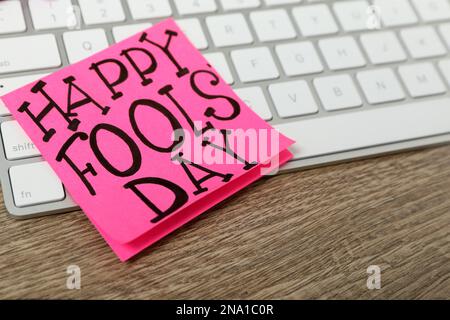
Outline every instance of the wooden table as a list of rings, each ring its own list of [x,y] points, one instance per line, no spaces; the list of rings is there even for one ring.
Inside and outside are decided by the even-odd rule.
[[[190,298],[277,299],[332,298],[450,298],[450,146],[412,152],[281,175],[259,181],[146,250],[128,263],[121,264],[81,211],[17,222],[6,216],[4,206],[0,203],[0,298]],[[73,263],[81,268],[81,290],[67,290],[66,285],[66,267]],[[381,266],[381,290],[367,290],[368,265]]]

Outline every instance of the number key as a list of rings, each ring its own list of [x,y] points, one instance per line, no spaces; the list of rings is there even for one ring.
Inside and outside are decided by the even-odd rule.
[[[111,22],[125,21],[125,15],[120,0],[78,0],[85,23],[89,25],[106,23]]]
[[[47,29],[67,27],[69,23],[69,18],[71,11],[72,4],[70,0],[56,0],[52,1],[44,0],[29,0],[29,7],[34,27],[38,30],[43,30]]]
[[[0,1],[0,34],[4,34],[16,32],[22,32],[26,30],[26,27],[20,1]]]
[[[128,5],[130,9],[133,19],[139,19],[156,18],[167,17],[172,14],[172,10],[168,0],[128,0]]]
[[[177,8],[180,15],[185,15],[203,13],[214,12],[217,10],[217,6],[215,2],[215,0],[175,0],[175,3]]]

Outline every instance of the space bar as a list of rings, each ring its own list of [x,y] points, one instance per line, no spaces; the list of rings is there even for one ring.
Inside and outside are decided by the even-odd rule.
[[[439,99],[387,107],[329,116],[321,118],[315,118],[282,124],[273,126],[279,131],[297,142],[289,149],[294,155],[294,159],[301,159],[364,148],[446,133],[450,133],[450,98]]]

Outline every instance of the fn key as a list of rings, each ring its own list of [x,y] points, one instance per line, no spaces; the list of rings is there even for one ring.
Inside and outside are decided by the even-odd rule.
[[[57,176],[53,171],[47,162],[38,162],[28,164],[15,166],[11,167],[9,171],[10,178],[15,205],[18,207],[22,207],[40,204],[62,200],[65,198],[65,193],[61,182]]]

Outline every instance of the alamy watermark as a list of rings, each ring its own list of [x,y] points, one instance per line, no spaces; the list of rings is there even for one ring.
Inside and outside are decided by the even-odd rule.
[[[381,19],[382,13],[380,7],[379,7],[375,5],[371,5],[367,8],[366,12],[367,16],[366,25],[367,29],[372,30],[376,30],[381,29]]]
[[[279,160],[280,146],[280,133],[276,130],[271,128],[267,128],[256,129],[252,128],[244,129],[238,128],[236,129],[214,129],[208,130],[203,133],[199,130],[194,129],[194,133],[183,129],[178,129],[173,132],[172,137],[173,144],[171,155],[172,161],[176,164],[182,164],[184,163],[204,166],[213,165],[238,165],[242,166],[247,170],[251,168],[257,164],[261,164],[260,175],[272,175],[278,172],[280,164]],[[197,120],[194,124],[194,128],[202,128],[202,123]]]
[[[367,272],[368,276],[366,284],[368,289],[371,290],[377,290],[381,289],[381,270],[380,266],[376,265],[371,265],[367,268]]]
[[[81,289],[81,270],[79,266],[75,265],[69,265],[66,270],[66,272],[68,276],[66,280],[66,288],[70,290],[77,290]]]

